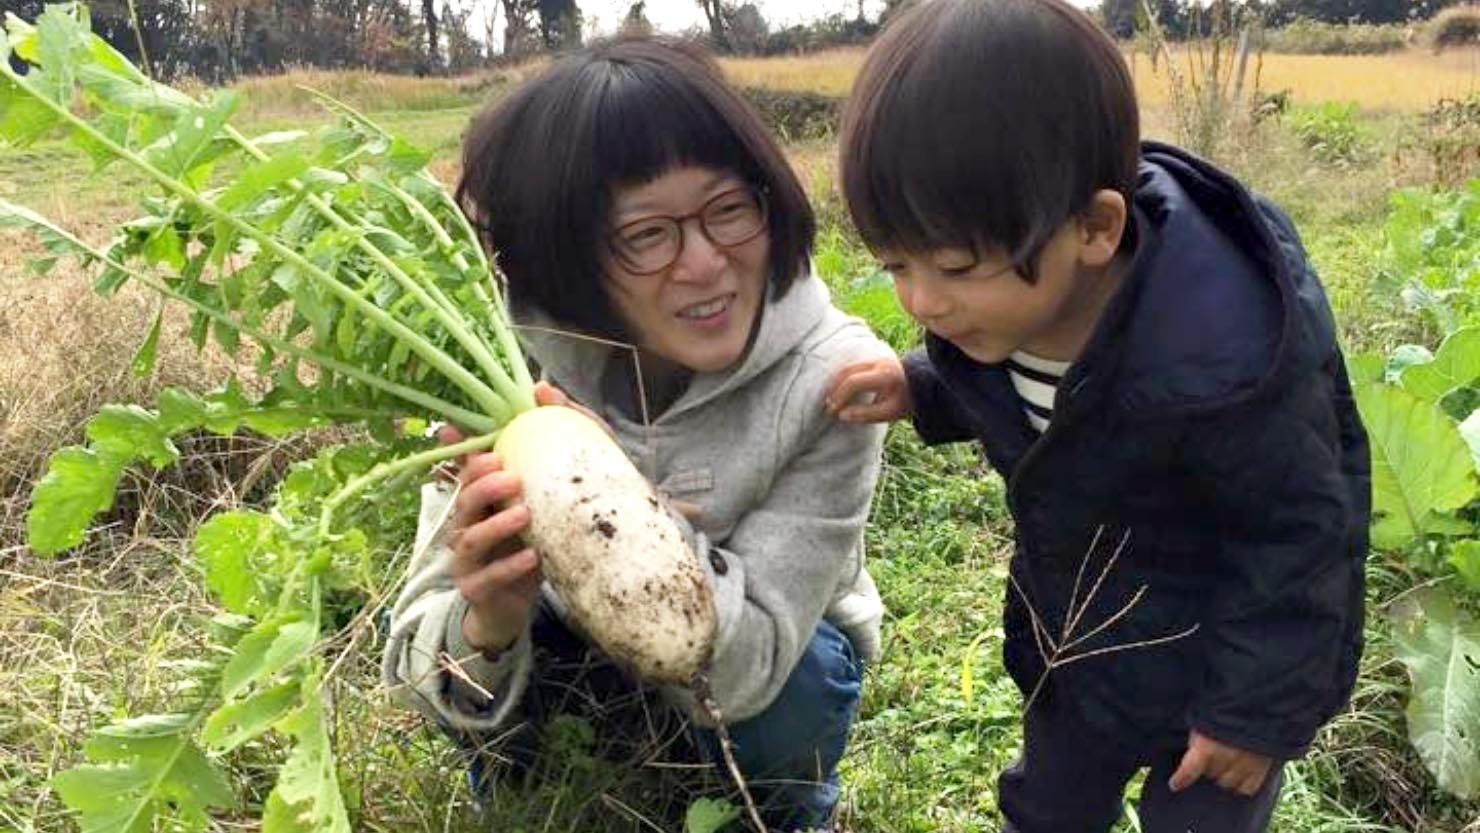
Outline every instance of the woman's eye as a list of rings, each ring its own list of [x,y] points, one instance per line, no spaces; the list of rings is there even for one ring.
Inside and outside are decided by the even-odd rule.
[[[624,246],[634,249],[639,249],[657,245],[665,236],[665,230],[660,225],[651,225],[628,231],[622,235],[621,241]]]
[[[749,216],[753,210],[752,203],[743,198],[735,198],[713,205],[706,213],[706,219],[710,222],[717,222],[721,223],[738,221]]]

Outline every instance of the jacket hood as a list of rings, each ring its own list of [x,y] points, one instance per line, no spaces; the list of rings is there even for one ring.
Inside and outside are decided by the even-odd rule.
[[[1133,207],[1139,241],[1127,285],[1112,303],[1085,356],[1096,354],[1096,343],[1115,336],[1121,343],[1118,384],[1112,395],[1122,408],[1184,411],[1226,406],[1259,394],[1286,374],[1305,372],[1327,360],[1335,329],[1329,307],[1291,222],[1278,207],[1253,194],[1217,167],[1175,147],[1146,142]]]

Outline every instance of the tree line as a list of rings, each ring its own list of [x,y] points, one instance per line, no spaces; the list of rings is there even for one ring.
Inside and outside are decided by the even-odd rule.
[[[242,75],[276,73],[295,66],[426,74],[458,73],[496,62],[579,46],[588,34],[578,0],[490,0],[476,7],[472,0],[132,0],[94,0],[89,4],[95,29],[130,58],[163,79],[189,75],[217,84]],[[704,13],[705,29],[688,34],[706,39],[720,52],[754,54],[790,53],[867,42],[908,0],[887,0],[881,12],[868,16],[861,0],[852,13],[838,13],[801,25],[773,29],[754,2],[694,0]],[[1237,7],[1257,13],[1269,26],[1300,18],[1329,22],[1394,23],[1424,18],[1456,0],[1246,0]],[[1104,0],[1097,12],[1112,33],[1127,38],[1145,24],[1147,6],[1153,9],[1164,32],[1172,39],[1196,34],[1210,17],[1199,0]],[[623,32],[651,32],[644,0],[631,3],[620,25]],[[46,0],[0,0],[0,9],[33,21]]]

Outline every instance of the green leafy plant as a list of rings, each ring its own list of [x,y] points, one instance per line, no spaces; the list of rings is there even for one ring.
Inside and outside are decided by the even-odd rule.
[[[685,819],[684,833],[719,833],[741,816],[739,808],[721,799],[702,798],[695,801],[689,806]]]
[[[1474,733],[1480,726],[1480,626],[1456,604],[1451,594],[1427,590],[1409,598],[1400,613],[1395,643],[1398,655],[1408,669],[1413,682],[1413,694],[1407,712],[1410,739],[1442,787],[1467,799],[1480,795],[1480,740]]]
[[[1372,141],[1369,129],[1359,120],[1359,106],[1354,102],[1340,102],[1328,101],[1315,106],[1298,108],[1287,115],[1293,132],[1319,162],[1339,168],[1348,168],[1361,164],[1370,158]]]
[[[1457,190],[1404,189],[1392,194],[1381,267],[1385,282],[1391,290],[1399,293],[1409,307],[1420,312],[1444,335],[1480,320],[1480,237],[1480,178]]]
[[[1405,597],[1395,611],[1397,655],[1408,670],[1413,684],[1408,711],[1409,738],[1441,787],[1465,799],[1480,795],[1480,660],[1480,630],[1466,610],[1480,592],[1480,416],[1480,328],[1464,328],[1450,335],[1435,352],[1411,345],[1399,349],[1385,362],[1366,358],[1354,362],[1355,393],[1372,447],[1373,511],[1372,542],[1376,548],[1403,553],[1414,570],[1439,585]]]
[[[108,295],[132,280],[191,311],[195,344],[211,341],[252,368],[212,395],[166,390],[152,410],[129,404],[104,408],[85,428],[86,443],[58,451],[34,491],[26,528],[33,551],[47,556],[81,543],[94,516],[110,507],[121,474],[132,465],[166,466],[178,459],[177,438],[198,431],[228,434],[245,428],[276,435],[333,423],[365,426],[377,442],[335,448],[296,466],[278,487],[271,510],[222,513],[201,526],[193,545],[206,582],[226,610],[215,628],[217,653],[193,665],[192,697],[173,713],[127,719],[97,731],[83,748],[88,761],[56,776],[53,787],[89,831],[204,830],[209,812],[236,803],[220,757],[271,731],[289,750],[261,812],[263,831],[350,830],[352,805],[342,794],[336,767],[327,681],[335,668],[321,651],[322,640],[343,624],[334,599],[379,585],[381,542],[404,536],[418,481],[438,462],[492,445],[497,427],[533,405],[532,382],[476,234],[442,187],[423,168],[429,157],[335,100],[318,97],[336,121],[314,136],[295,131],[248,138],[228,123],[238,101],[227,91],[196,99],[149,80],[91,31],[84,8],[49,6],[33,27],[10,15],[0,36],[0,143],[20,147],[58,131],[86,153],[99,171],[121,163],[147,176],[159,189],[111,243],[97,247],[22,206],[0,201],[0,226],[33,231],[47,251],[33,266],[43,276],[60,258],[73,257],[96,270],[96,290]],[[456,421],[476,436],[455,446],[437,447],[417,430],[433,419]],[[161,336],[157,320],[136,352],[135,369],[149,371]]]

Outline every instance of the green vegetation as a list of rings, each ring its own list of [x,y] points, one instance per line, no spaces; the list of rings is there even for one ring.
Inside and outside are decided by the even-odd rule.
[[[491,819],[480,819],[464,784],[461,758],[436,729],[388,705],[378,682],[378,614],[409,556],[415,483],[393,481],[345,514],[363,533],[330,556],[333,575],[319,606],[322,640],[281,621],[271,642],[321,657],[323,708],[253,738],[218,719],[210,748],[177,742],[193,716],[139,721],[144,714],[197,715],[211,674],[224,674],[245,633],[231,612],[262,591],[220,557],[219,541],[261,531],[266,508],[316,520],[324,498],[378,461],[363,432],[330,427],[275,440],[275,424],[214,389],[236,374],[241,396],[262,394],[254,356],[209,337],[196,355],[189,316],[162,316],[125,284],[106,307],[92,307],[86,288],[95,275],[63,262],[42,278],[21,269],[23,256],[48,254],[28,237],[0,230],[0,642],[8,657],[0,672],[0,831],[69,831],[80,827],[62,801],[106,809],[65,772],[84,762],[173,760],[157,791],[194,796],[173,806],[188,816],[208,804],[221,827],[257,829],[286,760],[334,761],[352,828],[369,831],[581,830],[705,832],[733,809],[717,777],[669,766],[675,751],[639,701],[606,705],[631,712],[629,721],[579,708],[558,723],[557,742],[521,787],[502,786]],[[1421,177],[1419,189],[1390,194],[1390,182],[1416,175],[1389,167],[1409,117],[1378,118],[1337,105],[1339,133],[1355,127],[1371,152],[1360,165],[1335,166],[1286,120],[1272,120],[1239,134],[1225,152],[1226,164],[1292,210],[1334,302],[1385,473],[1379,480],[1376,548],[1369,564],[1368,647],[1352,706],[1323,730],[1310,757],[1292,766],[1274,830],[1281,831],[1473,831],[1480,804],[1454,795],[1474,792],[1474,684],[1477,534],[1474,413],[1478,398],[1473,271],[1480,185],[1446,190]],[[994,778],[1018,750],[1021,698],[1000,667],[1000,615],[1011,535],[999,481],[970,446],[924,449],[907,426],[895,426],[868,536],[871,565],[889,606],[884,657],[868,674],[863,709],[845,766],[844,824],[853,831],[995,831]],[[103,401],[173,401],[180,411],[248,426],[230,438],[194,431],[171,437],[177,460],[169,470],[121,473],[115,502],[87,531],[78,550],[56,562],[41,561],[24,547],[23,519],[42,461],[62,446],[109,436],[86,421]],[[87,153],[44,139],[24,150],[0,145],[0,198],[78,222],[86,245],[106,250],[113,225],[144,210],[160,216],[145,179],[115,166],[91,175]],[[902,350],[919,336],[844,218],[825,157],[833,148],[813,141],[790,146],[805,165],[822,225],[815,262],[841,302]],[[431,150],[432,168],[447,181],[471,103],[401,111],[398,90],[373,107],[375,121]],[[242,90],[242,133],[336,129],[337,118],[314,114],[308,96],[258,105]],[[288,679],[278,678],[238,701],[234,727],[247,730],[274,713]],[[128,244],[157,253],[164,275],[175,252],[162,223]],[[215,172],[228,182],[251,165],[222,159]],[[293,751],[295,738],[328,739],[307,757]],[[135,377],[133,363],[156,351],[152,371]],[[105,423],[128,424],[138,413],[108,411]],[[224,505],[238,510],[201,524]],[[627,728],[596,735],[595,724]]]
[[[1358,106],[1354,103],[1325,102],[1313,107],[1297,109],[1288,115],[1292,130],[1318,161],[1339,168],[1349,168],[1368,161],[1372,153],[1370,131],[1360,122]]]
[[[1401,50],[1409,44],[1410,37],[1408,28],[1402,24],[1384,24],[1334,23],[1305,19],[1297,19],[1263,33],[1263,43],[1268,50],[1275,53],[1298,54],[1377,54]]]

